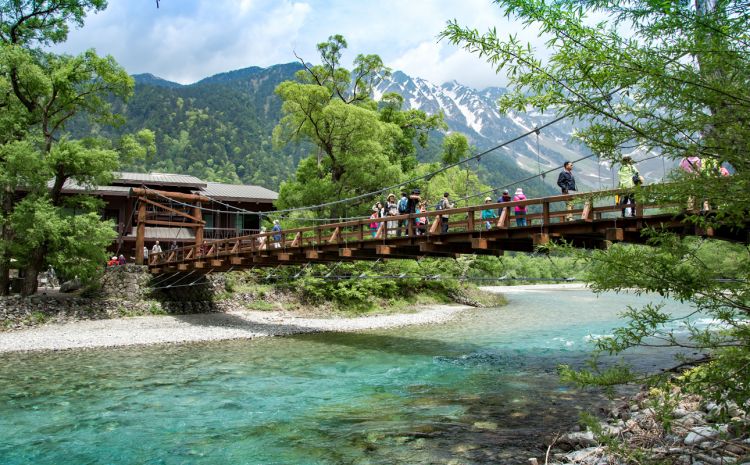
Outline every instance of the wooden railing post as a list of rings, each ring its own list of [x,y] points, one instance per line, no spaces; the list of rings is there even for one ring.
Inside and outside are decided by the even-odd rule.
[[[145,244],[145,238],[146,204],[142,201],[139,206],[137,221],[136,240],[136,265],[143,265],[144,260],[144,256],[143,252]]]
[[[548,227],[550,223],[550,206],[549,201],[545,200],[544,202],[543,200],[543,205],[542,224],[546,230]]]
[[[468,212],[467,223],[467,228],[469,232],[473,232],[475,227],[475,217],[474,219],[475,214],[475,210],[471,210],[473,211]]]

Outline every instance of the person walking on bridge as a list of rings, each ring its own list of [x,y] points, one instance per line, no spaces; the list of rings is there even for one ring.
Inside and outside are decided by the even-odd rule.
[[[526,226],[527,224],[526,218],[527,210],[526,206],[515,206],[515,217],[517,226]],[[518,187],[514,194],[513,201],[521,201],[526,200],[526,196],[523,192],[522,188]]]
[[[632,157],[625,155],[622,159],[621,166],[618,173],[619,188],[627,190],[620,195],[620,205],[622,205],[622,216],[626,217],[628,213],[634,217],[636,216],[635,203],[635,195],[633,189],[642,183],[640,174],[633,164]]]
[[[443,197],[438,204],[439,210],[446,210],[454,208],[455,205],[449,200],[450,192],[445,192]],[[441,214],[441,233],[444,234],[448,232],[449,226],[449,215],[445,214]]]
[[[562,172],[558,176],[557,184],[561,189],[562,194],[566,195],[577,190],[576,187],[575,179],[572,173],[573,163],[569,161],[565,161]],[[566,208],[569,212],[573,210],[573,201],[569,199],[566,203]],[[568,213],[565,217],[566,221],[573,221],[573,217],[572,213]]]

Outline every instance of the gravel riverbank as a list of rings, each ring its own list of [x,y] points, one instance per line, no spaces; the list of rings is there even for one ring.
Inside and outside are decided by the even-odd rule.
[[[0,352],[36,351],[174,343],[237,339],[249,339],[266,336],[280,336],[301,333],[354,331],[446,322],[471,307],[455,305],[434,305],[413,313],[369,316],[350,318],[313,318],[296,316],[288,312],[272,311],[246,311],[240,310],[227,312],[168,316],[146,316],[88,321],[78,321],[61,324],[48,324],[40,327],[0,333]]]

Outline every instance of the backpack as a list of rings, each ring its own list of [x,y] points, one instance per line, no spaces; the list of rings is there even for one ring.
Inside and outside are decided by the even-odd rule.
[[[399,200],[398,205],[398,210],[399,214],[404,214],[408,212],[408,199],[404,197],[403,197]]]
[[[443,203],[441,199],[436,205],[434,209],[437,210],[442,210],[443,208]]]

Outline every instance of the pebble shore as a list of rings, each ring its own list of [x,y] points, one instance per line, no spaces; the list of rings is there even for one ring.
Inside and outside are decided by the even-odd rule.
[[[473,307],[454,305],[434,305],[409,314],[380,315],[351,318],[312,318],[296,316],[288,312],[239,310],[226,312],[169,316],[146,316],[100,320],[78,321],[60,324],[50,324],[33,328],[0,333],[0,353],[7,352],[55,350],[110,347],[239,339],[317,332],[345,332],[398,327],[413,325],[442,323],[451,320],[461,312]]]

